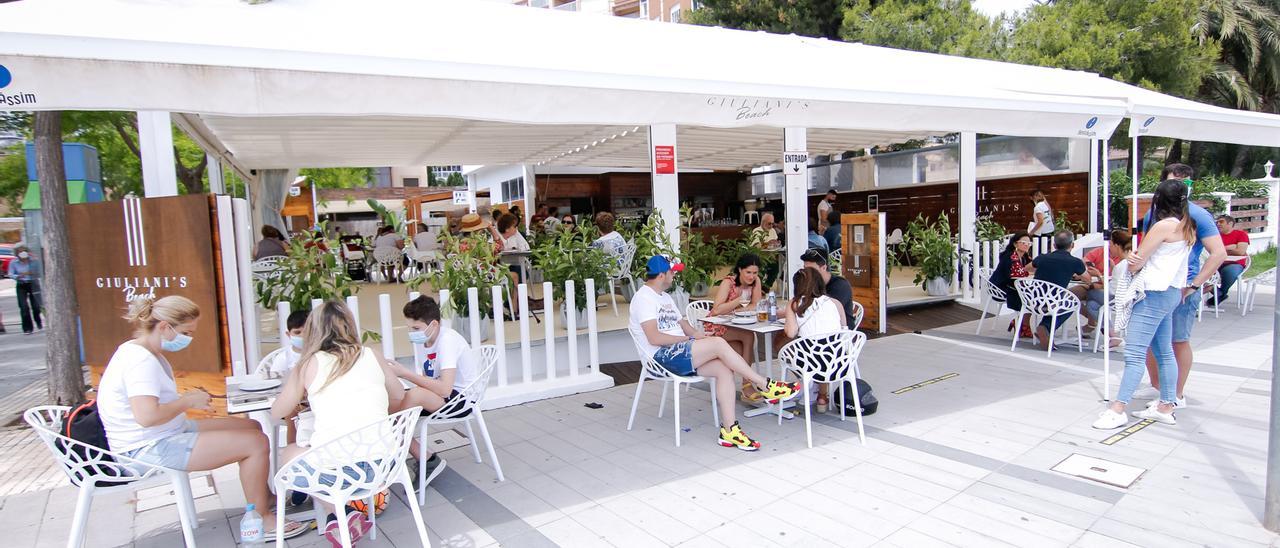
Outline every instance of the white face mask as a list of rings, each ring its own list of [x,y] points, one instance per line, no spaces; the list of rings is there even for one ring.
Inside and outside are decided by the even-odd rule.
[[[23,251],[18,253],[18,258],[24,260],[29,259],[30,255],[27,251]]]

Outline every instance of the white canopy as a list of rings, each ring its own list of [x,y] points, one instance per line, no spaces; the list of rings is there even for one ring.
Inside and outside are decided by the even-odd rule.
[[[256,6],[233,0],[26,0],[0,5],[0,62],[13,77],[0,99],[0,110],[156,110],[187,113],[180,122],[203,144],[243,168],[546,162],[582,165],[648,166],[647,143],[636,128],[659,123],[679,124],[681,167],[735,168],[772,161],[782,148],[781,127],[810,127],[809,150],[817,154],[958,131],[1030,136],[1107,138],[1125,115],[1158,118],[1144,128],[1149,134],[1272,145],[1280,141],[1280,117],[1218,109],[1141,90],[1086,73],[911,52],[808,38],[644,21],[479,2],[279,0]]]

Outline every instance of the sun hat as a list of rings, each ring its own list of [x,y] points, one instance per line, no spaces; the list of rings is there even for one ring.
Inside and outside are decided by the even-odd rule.
[[[648,260],[647,265],[647,271],[648,275],[653,276],[659,275],[670,271],[679,272],[683,271],[684,267],[682,263],[673,263],[666,257],[662,255],[655,255]]]
[[[460,225],[460,231],[466,233],[473,232],[485,229],[488,225],[487,221],[483,220],[480,216],[474,213],[468,213],[461,218]]]

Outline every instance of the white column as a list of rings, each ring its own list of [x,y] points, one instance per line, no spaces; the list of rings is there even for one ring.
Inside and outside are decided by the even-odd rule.
[[[797,170],[787,169],[784,161],[784,186],[783,195],[785,211],[785,240],[787,255],[785,269],[778,275],[786,277],[799,270],[802,266],[800,258],[807,248],[807,220],[808,211],[807,192],[809,176],[807,162]],[[807,152],[807,128],[789,128],[784,128],[784,153]]]
[[[466,178],[467,190],[469,197],[469,213],[477,213],[477,207],[476,184],[474,175],[471,177]],[[491,199],[491,205],[493,202],[492,190],[490,195]]]
[[[217,157],[211,154],[207,154],[207,166],[210,191],[214,194],[226,194],[226,191],[222,168],[220,161]]]
[[[680,246],[679,235],[680,220],[679,215],[678,170],[678,151],[676,140],[676,126],[672,124],[661,124],[649,126],[649,151],[651,166],[653,205],[660,213],[674,249],[678,251]],[[658,147],[671,147],[672,159],[675,169],[670,174],[659,174],[655,152]]]
[[[169,111],[138,111],[139,145],[145,197],[174,196],[178,194],[171,121]]]
[[[1138,225],[1137,216],[1138,204],[1137,197],[1139,189],[1139,179],[1142,160],[1139,156],[1139,137],[1136,136],[1132,138],[1131,159],[1131,177],[1132,189],[1129,202],[1130,224],[1129,228],[1132,229]],[[1135,123],[1132,119],[1130,123]]]
[[[1088,183],[1089,201],[1087,209],[1088,215],[1087,229],[1090,234],[1098,231],[1098,202],[1099,198],[1098,185],[1100,181],[1099,140],[1095,139],[1089,139],[1089,176]]]
[[[971,252],[970,261],[976,254],[976,222],[977,212],[976,173],[977,141],[975,132],[961,132],[960,137],[959,192],[959,244],[961,248]],[[961,293],[966,298],[972,298],[968,276],[970,271],[962,263],[959,276]]]
[[[523,222],[527,233],[530,229],[531,219],[535,211],[536,185],[536,175],[534,166],[527,164],[522,164],[522,174],[524,201],[523,213],[524,217]]]

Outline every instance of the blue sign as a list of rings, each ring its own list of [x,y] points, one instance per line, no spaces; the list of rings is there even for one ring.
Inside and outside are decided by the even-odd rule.
[[[1090,118],[1087,122],[1085,126],[1086,129],[1090,129],[1093,128],[1096,124],[1098,120],[1097,116]]]
[[[12,81],[12,76],[10,71],[4,66],[0,64],[0,88],[4,88],[8,86]]]
[[[1154,117],[1149,117],[1141,126],[1145,128],[1149,126],[1155,121],[1155,117],[1153,116]]]

